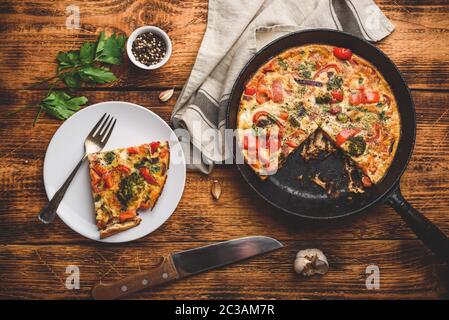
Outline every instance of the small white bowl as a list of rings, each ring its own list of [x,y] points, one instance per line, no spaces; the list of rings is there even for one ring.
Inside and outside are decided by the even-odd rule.
[[[154,26],[143,26],[132,32],[127,41],[127,53],[129,58],[133,63],[133,64],[142,69],[148,70],[152,70],[157,69],[163,66],[169,59],[172,53],[172,46],[171,41],[169,37],[166,32],[159,28]],[[166,52],[164,57],[159,63],[155,64],[149,66],[142,63],[137,60],[132,52],[132,45],[136,38],[141,34],[145,33],[147,32],[152,32],[152,33],[160,36],[165,42],[166,48]]]

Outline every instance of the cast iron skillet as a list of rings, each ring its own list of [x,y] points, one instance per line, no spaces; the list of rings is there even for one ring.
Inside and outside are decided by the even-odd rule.
[[[415,140],[416,126],[415,111],[411,94],[403,78],[394,63],[383,53],[367,41],[343,32],[325,29],[314,29],[290,34],[274,41],[265,47],[254,56],[242,70],[233,88],[229,101],[227,112],[227,128],[236,129],[236,121],[240,98],[245,84],[257,70],[263,64],[272,57],[289,48],[306,44],[319,43],[349,48],[355,53],[366,59],[375,65],[389,83],[398,103],[401,119],[401,137],[395,157],[388,172],[382,181],[364,194],[343,194],[336,198],[328,197],[323,190],[313,183],[297,179],[299,175],[310,176],[319,172],[321,176],[339,181],[342,170],[342,156],[336,153],[324,159],[305,162],[296,154],[290,155],[284,167],[275,174],[265,181],[261,181],[246,164],[236,164],[244,178],[256,193],[272,205],[291,215],[311,219],[330,219],[353,215],[375,205],[385,202],[394,208],[423,242],[438,256],[445,261],[449,263],[449,239],[424,216],[405,200],[400,191],[400,179],[411,157]],[[240,152],[238,147],[234,152]]]

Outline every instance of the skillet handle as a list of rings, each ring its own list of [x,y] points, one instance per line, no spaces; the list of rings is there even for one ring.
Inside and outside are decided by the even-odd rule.
[[[402,218],[422,241],[429,248],[442,260],[447,263],[449,262],[449,239],[443,232],[409,203],[403,196],[402,196],[399,185],[394,192],[389,196],[387,203],[399,213]]]

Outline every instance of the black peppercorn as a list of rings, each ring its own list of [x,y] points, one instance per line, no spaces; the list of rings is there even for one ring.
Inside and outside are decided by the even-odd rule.
[[[132,52],[136,59],[136,60],[145,65],[150,66],[158,63],[164,59],[166,52],[166,44],[164,40],[158,35],[151,32],[146,32],[138,36],[133,43],[132,48]]]

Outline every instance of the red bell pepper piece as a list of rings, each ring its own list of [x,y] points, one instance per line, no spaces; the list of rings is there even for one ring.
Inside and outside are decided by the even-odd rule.
[[[96,186],[101,180],[101,178],[95,171],[91,171],[91,183],[92,187]]]
[[[254,124],[257,124],[258,123],[260,118],[263,117],[270,117],[270,113],[266,111],[260,111],[256,112],[253,116],[252,120]]]
[[[150,149],[152,154],[154,154],[158,149],[160,145],[160,142],[151,142],[150,145]]]
[[[243,138],[243,148],[246,150],[248,150],[249,146],[249,139],[248,135],[244,135]]]
[[[139,208],[137,209],[141,210],[145,210],[150,208],[150,204],[151,203],[148,202],[140,204]]]
[[[97,163],[97,164],[94,165],[93,170],[100,176],[106,175],[105,174],[109,171],[106,168]]]
[[[256,93],[256,101],[260,104],[262,104],[272,99],[273,96],[271,90],[270,90],[263,86],[259,86]]]
[[[136,215],[136,211],[134,210],[129,210],[127,211],[121,212],[119,215],[119,221],[122,222],[133,219]]]
[[[356,105],[370,103],[376,103],[380,101],[380,95],[378,91],[366,90],[364,88],[360,88],[358,92],[352,92],[349,101],[351,105]]]
[[[113,184],[113,177],[111,173],[109,173],[103,176],[104,186],[105,189],[109,189],[112,188]]]
[[[131,170],[128,166],[124,165],[118,165],[115,169],[120,172],[125,174],[129,174],[131,171]]]
[[[282,84],[281,80],[277,79],[273,81],[272,85],[273,101],[277,103],[282,103],[283,101],[284,90]]]
[[[262,70],[264,73],[269,72],[274,72],[276,69],[276,61],[274,60],[270,62],[270,63],[263,67],[263,70]]]
[[[358,129],[349,128],[341,131],[336,137],[336,145],[339,146],[340,146],[350,138],[354,136],[362,130]]]
[[[141,174],[146,181],[148,183],[152,185],[158,185],[158,183],[155,178],[154,178],[146,167],[143,167],[139,169],[140,174]]]
[[[362,96],[362,103],[376,103],[380,101],[380,95],[378,91],[363,91]]]
[[[342,92],[338,91],[333,91],[331,92],[332,98],[332,102],[334,103],[343,101],[343,99],[344,97]]]
[[[281,111],[279,115],[279,119],[280,118],[285,121],[288,120],[289,114],[287,111]]]
[[[245,150],[249,150],[249,149],[253,150],[254,149],[258,150],[259,146],[259,140],[257,136],[252,136],[252,143],[250,146],[250,136],[249,134],[245,134],[243,138],[243,147]],[[252,144],[255,143],[255,146]]]
[[[289,141],[286,141],[286,143],[289,147],[293,148],[297,148],[298,146],[298,144],[291,140],[287,140]]]
[[[352,51],[349,49],[345,48],[335,47],[334,49],[333,47],[333,52],[334,56],[342,60],[350,60],[352,56]]]
[[[246,95],[253,96],[256,92],[256,88],[252,87],[245,87],[244,94]]]
[[[318,78],[321,74],[329,69],[334,69],[338,72],[340,72],[340,68],[336,65],[338,64],[330,63],[332,64],[328,64],[316,72],[314,76],[314,79]]]
[[[133,154],[137,154],[139,153],[139,149],[136,147],[131,147],[127,148],[127,150],[128,154],[132,155]]]
[[[370,178],[367,176],[363,176],[361,181],[363,186],[367,188],[371,187],[372,186],[372,182]]]
[[[270,150],[271,152],[275,152],[280,148],[282,140],[282,135],[278,133],[277,138],[277,140],[275,135],[272,135],[270,130],[268,130],[266,137],[266,149]]]
[[[266,111],[257,111],[253,116],[253,123],[256,124],[258,123],[260,118],[262,117],[266,117],[271,119],[275,121],[275,122],[281,130],[284,128],[283,124],[274,116],[268,112]]]
[[[361,102],[361,93],[359,92],[352,92],[350,95],[349,99],[349,103],[352,105],[359,105]]]

